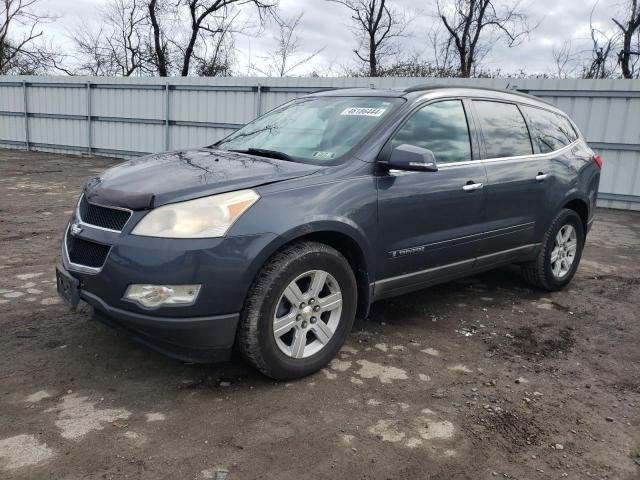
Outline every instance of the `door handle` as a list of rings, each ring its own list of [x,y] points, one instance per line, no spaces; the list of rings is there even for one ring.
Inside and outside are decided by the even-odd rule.
[[[469,192],[481,189],[483,188],[483,184],[481,183],[471,183],[471,182],[466,184],[461,188],[465,191]]]
[[[538,173],[535,178],[538,182],[544,181],[547,177],[548,175],[542,172],[538,172]]]

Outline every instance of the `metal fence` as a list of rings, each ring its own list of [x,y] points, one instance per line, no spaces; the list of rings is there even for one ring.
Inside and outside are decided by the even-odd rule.
[[[463,79],[405,78],[132,78],[0,76],[0,147],[19,147],[36,150],[107,155],[128,158],[148,153],[208,145],[228,134],[262,113],[298,96],[322,89],[342,87],[402,88],[418,84],[481,86],[522,90],[545,99],[568,113],[577,123],[594,149],[601,153],[605,161],[600,188],[599,204],[606,207],[640,210],[640,80]]]

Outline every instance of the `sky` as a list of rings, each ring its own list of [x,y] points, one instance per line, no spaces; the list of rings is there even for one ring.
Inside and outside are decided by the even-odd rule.
[[[570,40],[574,52],[586,52],[591,48],[589,36],[589,17],[596,0],[522,0],[521,7],[528,15],[532,24],[540,23],[525,42],[512,49],[498,42],[482,64],[491,69],[499,68],[504,72],[516,72],[522,69],[528,74],[550,73],[555,71],[552,49]],[[353,53],[358,43],[350,27],[350,14],[343,6],[321,0],[280,0],[281,16],[290,17],[304,13],[298,32],[302,47],[299,55],[303,57],[324,46],[322,51],[309,62],[292,72],[293,75],[304,75],[312,71],[331,72],[336,76],[344,71],[344,67],[355,66],[356,59]],[[100,7],[110,0],[41,0],[39,8],[57,17],[55,21],[44,26],[45,34],[64,50],[69,48],[72,32],[78,25],[95,21]],[[400,48],[406,52],[424,52],[428,58],[431,52],[427,39],[426,33],[434,22],[434,1],[422,0],[388,0],[390,4],[405,11],[408,17],[412,18],[408,28],[408,35],[401,40]],[[256,74],[247,67],[251,63],[260,65],[268,52],[274,48],[274,26],[269,24],[259,36],[241,36],[236,39],[237,53],[237,73],[241,75]],[[599,0],[594,15],[594,25],[604,30],[613,28],[610,18],[620,7],[622,0]]]

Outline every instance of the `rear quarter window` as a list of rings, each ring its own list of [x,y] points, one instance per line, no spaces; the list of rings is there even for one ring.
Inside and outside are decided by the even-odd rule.
[[[473,102],[480,124],[485,146],[485,158],[499,158],[531,155],[533,151],[526,123],[518,107],[514,104],[491,101],[474,100]]]
[[[528,118],[532,132],[532,138],[540,153],[548,153],[560,149],[576,140],[577,136],[575,130],[568,119],[562,115],[549,111],[538,108],[525,106],[523,108]]]

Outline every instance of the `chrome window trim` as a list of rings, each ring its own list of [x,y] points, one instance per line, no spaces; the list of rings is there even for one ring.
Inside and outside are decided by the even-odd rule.
[[[579,138],[573,142],[557,150],[551,152],[517,156],[495,158],[472,160],[461,162],[456,162],[439,165],[437,169],[468,165],[479,162],[490,163],[509,161],[517,161],[535,159],[543,159],[555,156],[571,149],[575,147],[580,140]]]
[[[84,193],[82,193],[76,205],[75,211],[75,215],[79,225],[90,228],[94,228],[96,229],[114,233],[121,233],[126,225],[129,221],[133,215],[133,211],[129,209],[121,207],[110,206],[89,202],[86,198]],[[88,204],[104,208],[117,210],[124,211],[129,213],[129,217],[123,226],[122,230],[111,229],[88,223],[84,222],[81,216],[79,207],[82,199],[86,200]]]
[[[443,169],[459,167],[471,165],[477,163],[493,163],[501,161],[517,161],[535,159],[544,159],[555,156],[575,147],[583,139],[570,118],[560,110],[556,111],[550,108],[513,100],[500,99],[489,97],[479,97],[471,94],[467,95],[453,96],[449,95],[441,97],[426,95],[422,98],[422,102],[406,117],[405,121],[416,111],[427,106],[440,101],[449,100],[462,100],[462,99],[495,101],[512,104],[519,107],[520,105],[529,106],[541,109],[557,115],[561,115],[568,119],[576,131],[577,138],[571,143],[557,150],[544,153],[534,153],[527,155],[482,159],[481,158],[459,162],[455,162],[438,164],[436,159],[438,170]],[[388,171],[389,176],[400,176],[408,174],[425,173],[416,171],[402,171],[393,169]],[[393,136],[402,125],[402,123],[393,133],[390,138],[390,140]],[[467,115],[467,123],[469,123],[468,114],[465,108],[465,115]],[[523,116],[524,120],[528,127],[527,119]],[[532,139],[529,133],[530,141]]]
[[[577,138],[574,142],[565,146],[560,149],[550,152],[527,155],[485,159],[480,159],[458,162],[454,162],[441,164],[437,164],[438,170],[472,165],[473,164],[491,163],[502,162],[519,161],[535,159],[544,159],[552,157],[574,148],[580,142],[581,138]],[[427,172],[407,171],[392,169],[387,172],[392,176],[400,176],[410,174],[425,173]]]
[[[105,261],[101,267],[91,267],[74,263],[70,259],[67,244],[67,238],[69,234],[70,227],[71,221],[65,230],[65,233],[62,244],[62,251],[63,263],[66,268],[73,271],[90,274],[96,274],[101,272],[103,268],[110,253],[112,246],[109,246],[109,250],[105,258]]]

